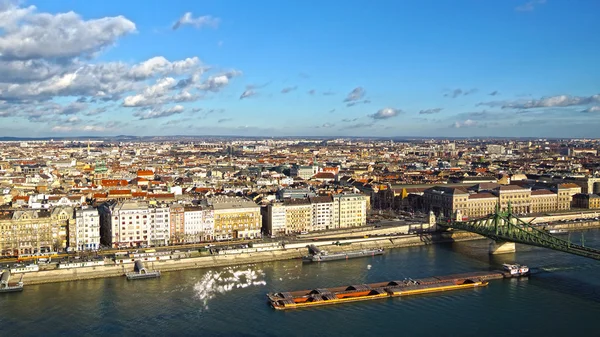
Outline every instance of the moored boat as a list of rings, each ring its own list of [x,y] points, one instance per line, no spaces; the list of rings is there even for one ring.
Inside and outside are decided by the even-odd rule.
[[[322,262],[338,260],[344,260],[354,258],[365,257],[379,255],[384,255],[384,249],[379,248],[377,249],[369,249],[336,253],[329,253],[324,250],[317,250],[313,252],[313,253],[303,257],[303,261],[308,262]]]
[[[529,269],[527,266],[518,264],[510,264],[504,263],[502,268],[512,276],[524,276],[529,274]]]

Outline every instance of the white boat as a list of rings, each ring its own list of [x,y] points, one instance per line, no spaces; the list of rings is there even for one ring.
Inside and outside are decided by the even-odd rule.
[[[521,276],[528,275],[529,273],[529,269],[528,267],[524,265],[514,264],[505,264],[507,263],[503,264],[503,269],[508,272],[509,272],[511,276]]]
[[[39,265],[35,264],[31,264],[27,265],[14,265],[10,270],[11,273],[14,274],[22,273],[35,272],[39,271]]]
[[[568,233],[568,231],[564,229],[550,229],[548,232],[551,234],[555,234]]]

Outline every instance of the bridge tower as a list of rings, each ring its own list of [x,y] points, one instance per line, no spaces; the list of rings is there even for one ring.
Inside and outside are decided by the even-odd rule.
[[[430,211],[429,214],[428,225],[429,223],[429,231],[437,231],[438,229],[437,223],[436,221],[436,217],[433,211]]]
[[[510,242],[502,240],[496,240],[492,239],[489,245],[489,254],[492,255],[510,253],[516,252],[516,246],[514,242]],[[510,201],[507,206],[507,218],[501,217],[500,214],[500,207],[498,203],[496,206],[496,210],[495,214],[493,218],[493,222],[495,227],[508,225],[507,222],[511,224],[516,224],[517,219],[512,217],[512,209]]]

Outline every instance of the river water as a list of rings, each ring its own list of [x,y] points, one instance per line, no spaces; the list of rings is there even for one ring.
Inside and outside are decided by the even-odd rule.
[[[517,245],[517,253],[491,257],[487,253],[487,239],[466,242],[389,250],[384,256],[315,264],[303,264],[298,260],[282,261],[235,267],[191,270],[165,273],[159,279],[128,281],[124,278],[116,278],[27,286],[22,293],[0,294],[0,336],[326,336],[545,336],[598,335],[597,320],[600,315],[600,262],[546,249]],[[378,300],[288,311],[275,311],[267,305],[265,293],[337,286],[498,269],[503,262],[518,262],[534,268],[534,274],[528,278],[491,281],[488,287],[409,297]],[[586,245],[600,248],[600,230],[584,231]],[[580,241],[581,231],[570,235],[573,242]]]

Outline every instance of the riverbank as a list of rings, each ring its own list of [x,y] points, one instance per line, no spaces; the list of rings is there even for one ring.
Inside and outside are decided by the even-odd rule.
[[[166,272],[190,269],[208,268],[250,264],[282,260],[297,259],[309,253],[306,247],[301,248],[283,249],[274,251],[238,254],[232,255],[214,255],[177,259],[148,263],[146,268]],[[387,249],[408,247],[450,242],[484,239],[484,237],[469,232],[443,232],[438,233],[419,235],[412,235],[353,243],[345,246],[327,245],[326,249],[331,252],[336,252],[372,248],[382,248]],[[134,266],[133,265],[111,265],[66,269],[48,270],[26,273],[23,281],[25,285],[72,281],[111,277],[121,277]]]
[[[293,244],[297,247],[271,251],[236,254],[210,255],[153,262],[147,264],[147,268],[167,272],[183,270],[251,264],[282,260],[298,259],[309,253],[305,244]],[[342,246],[332,245],[324,246],[326,250],[333,253],[354,250],[377,248],[391,249],[442,243],[484,239],[486,238],[473,233],[459,231],[449,231],[430,234],[401,235],[393,238],[367,239]],[[104,266],[65,269],[43,270],[42,271],[26,273],[23,281],[25,285],[72,281],[111,277],[124,277],[125,273],[132,270],[133,265],[115,265],[108,264]],[[551,224],[544,226],[548,229],[583,230],[600,228],[600,222],[595,221]]]

